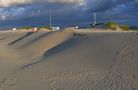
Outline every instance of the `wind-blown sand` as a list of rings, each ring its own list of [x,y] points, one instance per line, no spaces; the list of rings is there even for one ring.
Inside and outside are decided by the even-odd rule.
[[[120,31],[114,32],[116,31],[101,31],[79,30],[65,30],[63,31],[40,31],[35,33],[29,32],[14,31],[6,32],[0,32],[0,90],[138,90],[138,32],[130,31],[126,32]]]

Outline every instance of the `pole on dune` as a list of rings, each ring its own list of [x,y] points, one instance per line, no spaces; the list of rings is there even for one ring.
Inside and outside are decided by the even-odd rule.
[[[94,27],[97,23],[96,18],[96,12],[94,12],[93,15],[93,21],[94,19],[93,25]]]
[[[50,30],[52,27],[52,16],[53,15],[49,14],[49,24]]]

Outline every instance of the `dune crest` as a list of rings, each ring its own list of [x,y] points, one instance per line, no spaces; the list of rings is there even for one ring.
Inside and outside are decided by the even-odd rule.
[[[138,90],[138,74],[137,70],[138,66],[138,32],[131,31],[127,32],[98,31],[80,30],[66,30],[64,31],[40,31],[35,33],[29,32],[20,32],[5,33],[0,36],[1,40],[0,41],[1,45],[0,46],[0,58],[3,60],[0,60],[0,72],[4,74],[0,76],[0,88],[3,90]]]

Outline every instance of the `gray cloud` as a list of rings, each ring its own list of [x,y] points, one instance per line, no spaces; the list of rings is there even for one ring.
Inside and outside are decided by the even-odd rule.
[[[138,0],[19,0],[0,0],[0,23],[3,22],[13,21],[16,23],[18,20],[18,23],[24,22],[26,20],[30,20],[29,23],[33,23],[34,21],[43,22],[45,21],[41,18],[45,18],[47,19],[49,14],[51,14],[54,16],[55,20],[55,22],[59,22],[62,23],[65,21],[71,23],[76,22],[74,23],[81,22],[90,22],[92,18],[92,12],[97,12],[99,21],[105,21],[117,19],[115,20],[121,20],[126,19],[131,21],[132,19],[136,18],[138,9],[137,4],[138,6]]]

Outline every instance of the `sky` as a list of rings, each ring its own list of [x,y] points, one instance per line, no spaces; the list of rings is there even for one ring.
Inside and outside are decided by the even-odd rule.
[[[102,22],[106,22],[113,21],[117,22],[121,24],[125,24],[133,26],[136,25],[138,26],[138,0],[0,0],[0,28],[7,27],[29,26],[48,26],[49,24],[49,15],[53,16],[52,17],[52,25],[55,26],[63,26],[61,27],[68,26],[78,25],[81,26],[86,26],[90,25],[93,21],[93,12],[96,12],[97,14],[97,22],[101,23]]]

